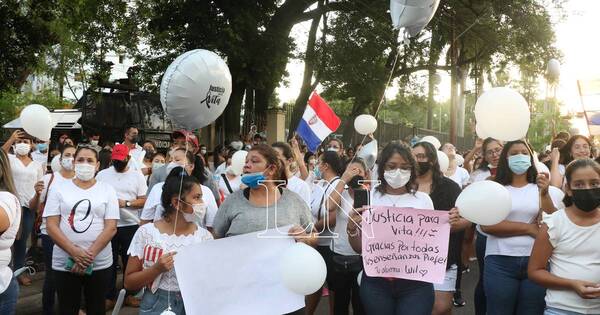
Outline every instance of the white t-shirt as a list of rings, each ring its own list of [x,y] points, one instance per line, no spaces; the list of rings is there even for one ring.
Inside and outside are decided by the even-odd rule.
[[[349,242],[347,232],[347,226],[349,219],[349,215],[353,208],[353,199],[350,195],[347,189],[343,191],[341,201],[341,207],[338,207],[336,214],[336,223],[334,232],[339,235],[332,240],[332,249],[335,253],[348,256],[351,255],[359,255],[352,248]]]
[[[87,250],[104,230],[105,220],[110,219],[119,220],[119,205],[116,191],[109,184],[98,181],[91,187],[87,189],[80,188],[71,181],[66,181],[58,185],[51,186],[43,217],[60,216],[60,228],[65,237],[78,246]],[[109,243],[98,253],[94,260],[93,270],[101,270],[112,266],[112,254],[111,243]],[[66,271],[65,267],[69,254],[56,244],[53,249],[52,268],[58,271]]]
[[[309,185],[304,181],[297,177],[293,176],[292,177],[288,179],[286,188],[291,191],[296,193],[306,202],[307,206],[311,206],[311,191]]]
[[[509,221],[527,223],[533,223],[539,213],[540,206],[539,193],[539,189],[536,184],[530,183],[525,186],[518,188],[509,185],[505,186],[511,195],[512,203],[511,211],[505,220]],[[508,237],[499,237],[487,234],[486,255],[499,255],[519,257],[526,257],[530,256],[533,245],[535,239],[528,235],[524,235]],[[560,190],[554,187],[550,186],[549,193],[555,207],[559,208],[561,204],[561,200],[564,195]]]
[[[227,166],[225,162],[221,163],[216,169],[214,173],[215,178],[220,177],[220,175],[225,173],[226,171]]]
[[[433,203],[430,197],[425,193],[417,191],[414,194],[410,193],[406,193],[401,195],[397,195],[383,194],[373,189],[370,197],[371,206],[387,206],[407,208],[424,209],[434,209]]]
[[[164,182],[155,184],[149,194],[141,214],[141,219],[149,221],[150,220],[156,221],[161,220],[164,209],[161,204],[161,198]],[[212,227],[218,208],[216,201],[210,188],[200,184],[202,192],[202,198],[207,207],[206,214],[203,221],[196,222],[202,227]]]
[[[232,192],[230,192],[227,186],[223,177],[224,176],[219,176],[218,186],[219,188],[219,192],[222,194],[223,198],[227,198],[230,194],[239,190],[240,190],[240,185],[242,184],[241,180],[241,176],[237,176],[233,179],[227,179],[232,190]]]
[[[47,174],[43,176],[44,188],[41,192],[39,202],[42,203],[46,200],[46,198],[48,191],[50,180],[52,178],[52,174]],[[54,187],[55,185],[59,185],[63,182],[72,180],[72,178],[66,178],[61,175],[59,171],[54,173],[54,178],[50,184],[50,188]],[[41,227],[40,225],[40,230],[42,234],[47,235],[46,224],[47,219],[43,216]]]
[[[117,172],[114,167],[110,167],[99,172],[96,176],[97,180],[111,185],[117,193],[118,199],[129,201],[137,199],[137,197],[145,196],[148,188],[144,177],[142,173],[131,168],[122,173]],[[120,208],[120,218],[117,226],[121,227],[137,225],[140,214],[140,209],[126,208]]]
[[[8,192],[2,191],[0,194],[0,207],[4,209],[9,220],[9,228],[0,235],[0,294],[2,294],[8,287],[13,276],[13,273],[9,265],[11,261],[11,248],[15,240],[19,227],[21,219],[21,206],[16,196]]]
[[[36,150],[30,153],[33,160],[39,163],[42,167],[44,171],[46,170],[48,161],[48,152],[44,153],[39,152],[41,151]]]
[[[162,255],[171,252],[178,251],[187,246],[213,239],[212,234],[205,229],[198,227],[196,231],[190,235],[180,236],[164,234],[159,231],[153,223],[142,225],[135,233],[128,251],[128,255],[135,256],[142,260],[143,265],[143,269],[149,269],[155,264]],[[154,293],[158,288],[169,291],[180,291],[176,275],[175,268],[169,271],[161,274],[154,280],[150,289]]]
[[[490,170],[486,170],[478,169],[471,173],[470,180],[469,178],[468,184],[472,184],[472,183],[481,181],[485,180],[491,176],[491,174]]]
[[[457,167],[455,171],[451,176],[446,176],[451,179],[458,184],[461,188],[465,187],[468,183],[470,178],[469,174],[467,170],[461,167]]]
[[[23,207],[29,207],[29,201],[34,197],[35,193],[34,187],[36,182],[42,180],[44,173],[42,169],[42,165],[34,160],[32,161],[26,166],[14,155],[8,154],[9,159],[13,176],[13,179],[19,200],[19,201]]]
[[[147,166],[143,163],[146,152],[142,147],[137,144],[136,144],[134,149],[130,149],[129,154],[131,158],[128,164],[129,168],[135,170],[140,171]]]
[[[549,261],[550,271],[553,275],[564,278],[588,281],[594,283],[600,283],[600,252],[597,247],[600,242],[600,223],[588,227],[578,226],[569,219],[565,210],[562,209],[544,217],[544,222],[548,227],[549,240],[553,248]],[[585,314],[600,314],[600,299],[583,299],[574,290],[566,290],[546,289],[546,304],[550,307]]]
[[[335,177],[329,184],[326,180],[323,180],[314,186],[312,193],[312,199],[310,203],[310,207],[313,219],[315,223],[319,220],[319,206],[321,210],[321,217],[322,217],[328,214],[328,198],[332,191],[334,191],[339,181],[339,177]],[[318,242],[318,246],[330,246],[331,244],[332,231],[326,227],[319,235]]]

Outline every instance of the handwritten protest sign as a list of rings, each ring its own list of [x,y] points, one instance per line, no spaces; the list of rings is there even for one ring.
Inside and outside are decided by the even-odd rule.
[[[363,213],[362,230],[362,251],[364,266],[364,270],[368,276],[377,277],[389,277],[423,281],[434,283],[442,283],[445,276],[450,228],[448,212],[440,211],[377,206]]]

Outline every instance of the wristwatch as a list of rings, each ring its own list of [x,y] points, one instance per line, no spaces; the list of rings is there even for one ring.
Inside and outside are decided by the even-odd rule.
[[[131,202],[130,201],[126,201],[126,207],[131,207]]]

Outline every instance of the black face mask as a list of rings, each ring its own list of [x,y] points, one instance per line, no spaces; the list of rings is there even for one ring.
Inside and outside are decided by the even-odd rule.
[[[348,187],[352,188],[353,189],[357,189],[362,188],[362,185],[358,182],[364,180],[364,177],[360,176],[361,175],[356,175],[347,183]]]
[[[120,173],[124,171],[127,166],[128,162],[127,160],[124,161],[114,160],[113,159],[112,164],[116,171]]]
[[[590,212],[596,209],[600,204],[600,188],[593,188],[591,189],[586,189],[572,190],[572,194],[573,194],[571,198],[576,207],[581,210],[586,212]]]
[[[137,134],[136,136],[132,136],[130,140],[132,143],[137,143],[139,141],[139,137]]]
[[[418,174],[421,175],[422,175],[428,172],[431,168],[431,164],[428,162],[418,162]]]

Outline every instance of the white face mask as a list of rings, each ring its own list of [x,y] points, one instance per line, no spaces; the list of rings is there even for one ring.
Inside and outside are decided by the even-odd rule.
[[[328,151],[335,152],[339,152],[339,149],[334,147],[331,147],[327,149]]]
[[[77,163],[79,164],[75,164],[75,170],[76,176],[79,180],[84,181],[89,181],[93,179],[95,174],[96,166],[85,163]]]
[[[398,169],[386,171],[384,173],[384,177],[387,183],[394,189],[396,189],[404,186],[409,182],[411,175],[411,171],[409,170],[403,170],[398,168]]]
[[[19,143],[15,145],[14,149],[16,154],[20,156],[24,156],[28,155],[31,150],[31,146],[29,144],[25,143]]]
[[[203,156],[204,155],[207,153],[207,150],[205,149],[201,149],[200,152]]]
[[[183,167],[183,165],[179,164],[176,162],[171,162],[167,165],[166,170],[166,174],[168,175],[174,168],[179,167]]]
[[[61,161],[61,165],[63,169],[70,171],[74,170],[73,169],[73,162],[74,158],[63,158]]]
[[[99,142],[98,140],[90,140],[90,144],[94,146],[97,146]]]
[[[202,204],[194,204],[190,206],[194,209],[192,213],[187,213],[180,210],[186,222],[192,223],[197,222],[203,222],[206,211],[206,205]],[[182,201],[182,203],[186,203],[184,202]]]
[[[165,163],[154,162],[152,166],[153,170],[155,170],[165,165]]]

